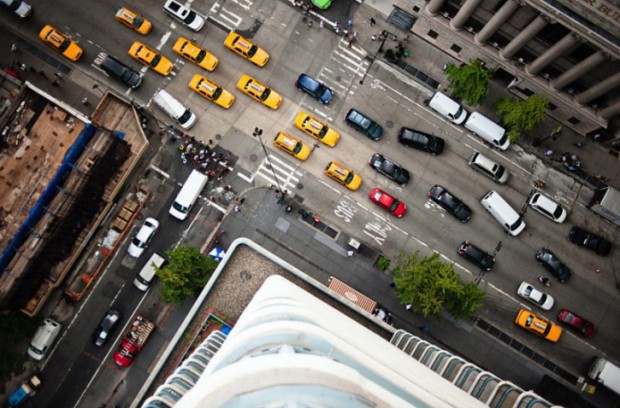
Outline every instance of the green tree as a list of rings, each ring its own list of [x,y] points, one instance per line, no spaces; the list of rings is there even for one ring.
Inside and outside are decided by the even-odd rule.
[[[528,132],[538,127],[543,120],[546,114],[546,110],[549,105],[549,100],[539,95],[532,95],[525,100],[522,100],[510,97],[502,99],[496,104],[496,113],[502,117],[504,125],[509,128],[508,137],[511,142],[516,142],[520,137],[522,132]]]
[[[493,72],[484,68],[480,60],[476,59],[471,61],[468,65],[457,66],[451,63],[447,65],[446,74],[450,81],[448,88],[453,90],[455,97],[462,100],[468,105],[473,106],[481,104],[486,96],[489,82],[493,75]]]
[[[396,293],[403,305],[411,304],[414,312],[421,313],[426,317],[430,315],[438,318],[443,308],[456,319],[463,319],[471,316],[482,306],[484,299],[484,293],[473,283],[464,284],[454,270],[454,264],[442,262],[438,253],[419,259],[419,250],[412,255],[408,256],[401,254],[393,271],[393,277],[396,288]]]
[[[171,304],[179,303],[199,292],[206,284],[217,266],[217,261],[210,257],[202,254],[197,248],[187,245],[180,245],[173,249],[166,252],[170,261],[163,267],[157,270],[156,274],[162,282],[162,288],[161,293],[163,298],[166,303]]]

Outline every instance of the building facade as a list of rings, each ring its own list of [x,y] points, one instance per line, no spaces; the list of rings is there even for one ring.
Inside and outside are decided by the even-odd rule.
[[[395,0],[395,13],[408,14],[411,32],[459,61],[466,63],[477,58],[495,72],[494,79],[522,99],[537,93],[550,100],[549,114],[581,135],[610,140],[620,138],[620,5],[614,0]]]

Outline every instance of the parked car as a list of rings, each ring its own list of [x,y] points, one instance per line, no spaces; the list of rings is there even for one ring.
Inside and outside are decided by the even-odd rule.
[[[152,240],[159,227],[159,222],[155,218],[149,217],[144,222],[144,223],[136,235],[132,240],[128,248],[129,255],[135,258],[139,258],[143,254],[151,240]]]
[[[269,59],[269,54],[264,50],[242,36],[235,32],[229,33],[224,42],[224,46],[244,58],[256,65],[262,67],[266,65]]]
[[[469,159],[468,163],[473,170],[489,178],[495,182],[501,184],[506,183],[509,177],[508,171],[501,165],[484,155],[476,151],[475,151]]]
[[[281,95],[265,85],[261,83],[254,78],[248,75],[242,75],[237,84],[238,89],[253,99],[274,110],[278,108],[281,104],[283,99]]]
[[[594,333],[594,325],[589,321],[573,312],[566,309],[561,309],[558,314],[557,318],[558,322],[567,324],[581,335],[587,338],[591,338]]]
[[[22,18],[26,18],[30,15],[32,11],[32,7],[27,3],[21,0],[0,0],[0,4],[5,5],[8,9],[12,11],[18,16]]]
[[[463,241],[459,247],[457,251],[459,255],[473,263],[483,270],[485,271],[489,271],[493,268],[495,261],[495,257],[489,254],[475,245],[468,241]]]
[[[560,223],[564,222],[567,217],[567,213],[565,209],[554,201],[543,195],[539,192],[535,192],[529,199],[528,204],[531,208],[555,222]]]
[[[103,346],[107,340],[111,335],[114,331],[120,321],[122,317],[121,313],[117,310],[113,309],[109,309],[106,313],[93,333],[92,338],[95,345],[99,347]]]
[[[333,90],[318,81],[303,72],[298,78],[296,82],[296,87],[301,90],[307,93],[316,99],[323,104],[328,104],[331,100],[333,96]]]
[[[167,58],[157,51],[140,42],[136,41],[132,45],[128,51],[128,54],[133,58],[152,69],[156,72],[164,76],[169,75],[174,67],[174,64]]]
[[[444,149],[445,143],[442,138],[409,128],[404,127],[400,129],[398,136],[398,140],[401,144],[419,150],[428,152],[434,155],[441,154]]]
[[[39,38],[52,48],[70,60],[75,62],[82,56],[83,50],[78,44],[67,37],[67,36],[50,25],[45,25],[39,33]]]
[[[115,15],[115,19],[127,27],[143,35],[148,35],[152,29],[152,25],[150,21],[137,13],[125,7],[121,7],[117,9]]]
[[[203,16],[199,14],[195,11],[174,0],[167,0],[164,6],[164,11],[168,14],[173,18],[180,22],[191,30],[198,32],[205,25],[205,20]]]
[[[410,179],[410,175],[408,171],[396,162],[378,153],[374,153],[369,160],[369,165],[376,171],[384,175],[402,186],[406,185]]]
[[[111,55],[103,54],[96,61],[100,61],[98,66],[111,77],[124,83],[134,89],[140,86],[142,79],[142,75]]]
[[[471,209],[458,198],[450,193],[447,189],[439,185],[434,185],[428,193],[428,197],[439,205],[455,217],[462,222],[466,222],[470,220],[472,214]]]
[[[377,141],[381,138],[383,130],[381,126],[364,114],[354,109],[350,109],[345,117],[345,122],[350,126],[369,137],[372,140]]]
[[[566,283],[569,279],[571,275],[570,269],[563,263],[561,262],[553,252],[546,248],[542,248],[537,251],[536,256],[537,261],[555,277],[562,283]]]
[[[399,218],[405,215],[407,209],[406,205],[394,197],[383,190],[379,188],[374,188],[371,192],[369,196],[370,200],[395,216]]]
[[[603,238],[595,234],[574,225],[569,232],[569,240],[575,244],[585,247],[593,251],[597,254],[603,256],[608,255],[611,250],[611,243]]]
[[[545,293],[537,289],[531,284],[527,282],[522,282],[517,290],[517,294],[521,297],[533,303],[544,310],[549,310],[553,307],[554,303],[554,299],[552,296]]]
[[[525,309],[520,309],[514,321],[517,325],[543,338],[552,342],[558,342],[561,336],[562,332],[561,328],[544,317],[534,313]]]

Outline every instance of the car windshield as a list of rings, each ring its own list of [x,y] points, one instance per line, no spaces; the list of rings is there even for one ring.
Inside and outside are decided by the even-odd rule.
[[[205,57],[207,53],[205,50],[201,50],[195,58],[196,61],[198,62],[202,62]]]
[[[323,138],[326,134],[329,129],[327,126],[323,126],[318,134],[319,138]]]
[[[155,55],[151,61],[150,65],[153,67],[156,67],[159,63],[161,60],[161,55]]]
[[[66,39],[60,44],[59,49],[60,51],[64,51],[70,46],[71,42],[69,39]]]
[[[262,101],[266,101],[269,96],[271,92],[272,91],[268,88],[266,88],[263,93],[262,92],[261,99]]]
[[[221,95],[223,91],[224,90],[220,87],[217,87],[215,91],[212,96],[213,98],[213,99],[217,100]]]
[[[510,230],[512,231],[516,230],[520,226],[522,222],[522,218],[520,216],[515,223],[514,223],[510,226]]]
[[[140,17],[137,17],[133,19],[133,26],[136,28],[140,28],[140,27],[143,23],[144,22],[144,18]]]
[[[132,244],[139,248],[143,248],[146,246],[146,242],[142,241],[136,237],[132,240]]]
[[[352,182],[353,178],[354,178],[354,174],[353,172],[349,172],[349,173],[345,179],[345,184],[350,184],[348,183]]]
[[[554,218],[558,219],[559,218],[560,218],[563,213],[563,211],[562,207],[558,205],[556,209],[553,213]]]
[[[303,146],[302,143],[297,143],[294,148],[293,151],[296,154],[298,154],[301,150]]]
[[[248,51],[247,53],[248,57],[253,57],[256,53],[258,49],[258,47],[256,45],[252,45]]]
[[[186,17],[183,20],[185,23],[190,24],[197,18],[196,12],[190,10]]]
[[[399,202],[399,201],[395,199],[390,207],[390,212],[394,212],[398,207],[400,203]]]

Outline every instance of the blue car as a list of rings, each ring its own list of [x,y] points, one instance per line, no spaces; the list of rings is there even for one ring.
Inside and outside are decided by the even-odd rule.
[[[313,97],[318,100],[323,104],[328,104],[331,100],[333,96],[333,90],[324,85],[313,78],[307,75],[302,73],[296,82],[296,87],[301,90],[307,93]]]

